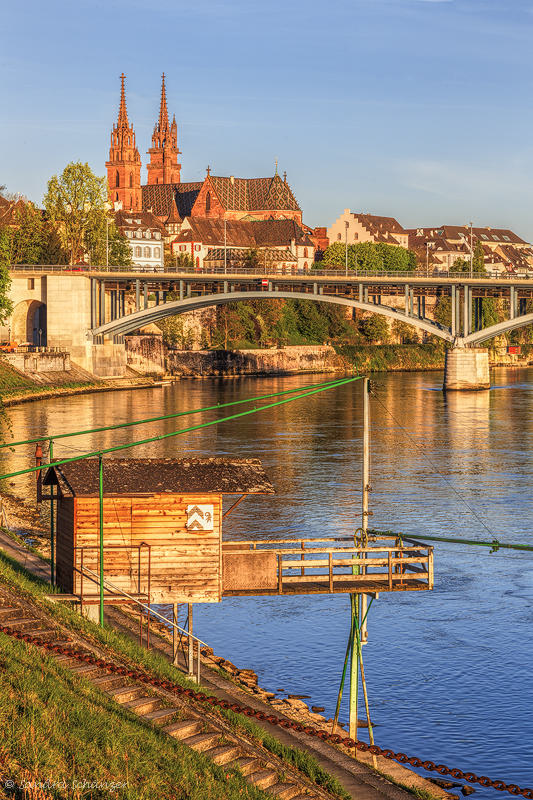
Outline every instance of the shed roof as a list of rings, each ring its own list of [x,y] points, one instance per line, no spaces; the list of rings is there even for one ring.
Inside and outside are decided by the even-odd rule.
[[[104,461],[103,482],[104,496],[148,495],[166,493],[196,494],[200,493],[223,494],[273,494],[275,490],[265,473],[260,459],[213,458],[163,459],[125,459],[111,458]],[[70,497],[99,496],[99,479],[98,458],[87,459],[51,467],[47,470],[43,483],[47,485],[58,485],[63,496]]]

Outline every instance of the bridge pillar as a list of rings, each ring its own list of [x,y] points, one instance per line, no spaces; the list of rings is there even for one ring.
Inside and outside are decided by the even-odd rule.
[[[490,388],[490,380],[488,350],[484,348],[476,348],[458,347],[446,351],[444,380],[443,391],[461,391],[482,390]]]

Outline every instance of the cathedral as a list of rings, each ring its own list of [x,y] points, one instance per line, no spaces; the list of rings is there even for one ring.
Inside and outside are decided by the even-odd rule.
[[[125,211],[152,212],[164,226],[168,234],[178,233],[185,219],[194,217],[248,221],[265,220],[290,220],[302,225],[302,213],[285,176],[280,178],[276,168],[275,176],[249,178],[214,176],[209,167],[203,182],[181,182],[181,165],[177,158],[182,154],[178,147],[178,133],[175,117],[169,122],[164,73],[162,80],[159,116],[154,127],[147,166],[147,184],[141,185],[141,160],[133,127],[128,120],[125,90],[125,77],[122,73],[118,118],[112,129],[109,159],[106,163],[109,195],[109,201]]]

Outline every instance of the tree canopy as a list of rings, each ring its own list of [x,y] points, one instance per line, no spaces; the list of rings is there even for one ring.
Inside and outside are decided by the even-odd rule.
[[[414,252],[402,247],[382,243],[363,242],[348,245],[348,268],[360,272],[383,271],[404,272],[416,269],[416,256]],[[346,259],[346,253],[345,244],[336,241],[325,250],[322,261],[317,263],[318,268],[329,267],[341,269],[345,267]]]
[[[87,163],[70,162],[59,176],[54,175],[49,181],[44,203],[50,221],[57,225],[62,242],[69,255],[69,263],[73,264],[80,260],[90,248],[98,231],[105,230],[105,207],[107,194],[105,178],[96,177]]]

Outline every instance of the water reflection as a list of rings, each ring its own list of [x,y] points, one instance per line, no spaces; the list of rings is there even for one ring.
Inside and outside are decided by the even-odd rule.
[[[443,545],[436,550],[436,587],[433,593],[382,595],[370,614],[370,642],[365,650],[367,677],[379,743],[530,786],[533,695],[530,678],[533,583],[533,560],[529,554],[480,551]],[[418,373],[374,376],[375,398],[372,402],[372,525],[410,532],[531,541],[533,450],[533,370],[498,370],[493,377],[498,388],[485,392],[442,396],[440,373]],[[350,534],[360,523],[361,385],[356,383],[232,422],[129,451],[138,456],[228,455],[261,457],[278,494],[246,499],[228,519],[225,534],[249,538]],[[312,695],[312,700],[333,712],[348,629],[348,599],[341,596],[233,599],[198,609],[195,622],[199,635],[236,664],[258,670],[263,686]],[[303,385],[313,379],[298,377],[182,382],[169,388],[62,398],[10,409],[14,439],[204,406]],[[197,416],[58,442],[55,455],[65,455],[171,431],[200,420]],[[0,453],[2,469],[21,467],[33,459],[32,445],[20,453]],[[21,477],[12,481],[20,495],[29,491],[33,481]],[[202,420],[220,416],[210,411]],[[490,796],[480,788],[478,797]]]

